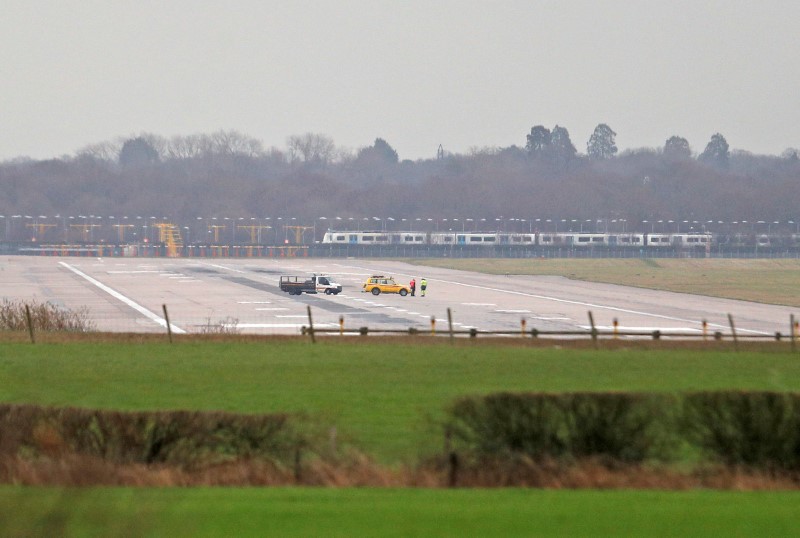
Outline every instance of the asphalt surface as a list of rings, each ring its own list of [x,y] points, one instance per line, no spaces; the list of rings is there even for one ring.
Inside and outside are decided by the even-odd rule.
[[[727,314],[732,314],[738,335],[788,333],[790,314],[800,315],[789,307],[577,281],[547,276],[501,276],[408,265],[400,262],[365,259],[210,259],[30,257],[14,256],[0,259],[0,300],[47,301],[72,310],[85,307],[98,330],[124,332],[165,332],[164,304],[175,333],[211,332],[235,325],[237,332],[259,334],[296,334],[308,323],[308,306],[316,328],[338,328],[341,317],[346,328],[392,329],[430,331],[432,317],[437,331],[447,331],[449,307],[455,330],[475,328],[481,331],[521,331],[523,319],[526,329],[545,331],[589,331],[589,311],[598,329],[611,330],[616,319],[619,330],[647,334],[658,329],[665,336],[677,333],[702,334],[702,320],[707,320],[708,332],[731,333]],[[314,273],[330,275],[345,288],[340,295],[289,295],[278,290],[279,275],[308,275]],[[373,295],[361,292],[363,281],[372,274],[389,275],[406,284],[414,276],[418,282],[417,296]],[[426,297],[420,297],[419,282],[424,277],[429,281]]]

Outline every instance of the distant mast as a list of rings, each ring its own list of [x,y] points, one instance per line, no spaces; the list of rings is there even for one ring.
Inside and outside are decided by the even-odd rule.
[[[444,150],[442,145],[441,143],[438,147],[437,152],[437,160],[442,160],[444,157]]]

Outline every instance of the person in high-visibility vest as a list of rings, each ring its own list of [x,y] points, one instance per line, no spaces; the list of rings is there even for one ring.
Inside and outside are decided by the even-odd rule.
[[[420,282],[420,284],[421,296],[424,297],[426,293],[427,284],[427,280],[423,277]]]

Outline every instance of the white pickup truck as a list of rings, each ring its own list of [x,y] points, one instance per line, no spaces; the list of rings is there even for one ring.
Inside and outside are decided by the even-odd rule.
[[[329,276],[321,275],[313,275],[309,277],[299,276],[281,276],[279,286],[281,290],[287,292],[291,295],[300,295],[304,293],[312,294],[321,293],[328,295],[336,295],[342,291],[342,285],[335,282]]]

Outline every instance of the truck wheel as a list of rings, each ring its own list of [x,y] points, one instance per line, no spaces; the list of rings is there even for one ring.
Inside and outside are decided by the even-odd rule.
[[[405,297],[407,294],[408,293],[407,290],[403,289],[402,288],[399,292],[400,296],[401,296]]]
[[[334,292],[330,289],[326,289],[325,292],[326,295],[330,295]]]
[[[377,296],[378,295],[381,293],[380,289],[376,287],[372,289],[372,294]]]

